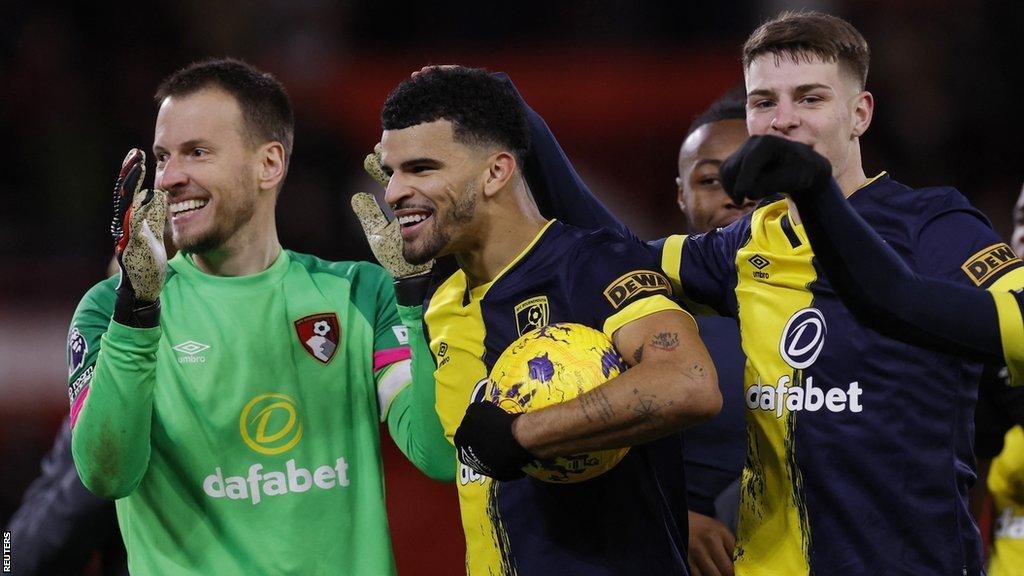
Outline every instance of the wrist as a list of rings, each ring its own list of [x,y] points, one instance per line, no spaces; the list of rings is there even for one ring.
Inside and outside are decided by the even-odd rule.
[[[511,421],[510,432],[513,440],[522,448],[526,449],[521,429],[522,424],[527,414],[522,414]]]
[[[398,305],[408,307],[419,306],[423,304],[430,282],[431,275],[429,272],[418,275],[395,279],[394,284],[396,299]]]
[[[134,295],[129,290],[118,290],[113,313],[113,320],[120,324],[135,328],[153,328],[159,326],[160,314],[160,304],[159,299],[153,302],[141,302],[135,299]]]

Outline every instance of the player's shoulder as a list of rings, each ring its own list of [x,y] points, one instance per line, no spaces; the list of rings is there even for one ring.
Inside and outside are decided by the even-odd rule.
[[[863,203],[877,203],[886,209],[910,219],[925,221],[941,213],[952,211],[966,211],[988,223],[988,221],[980,211],[976,209],[960,191],[951,186],[934,186],[915,188],[902,183],[883,172],[871,180],[851,197],[851,200]]]
[[[358,279],[366,279],[378,281],[382,281],[390,277],[380,265],[366,261],[327,260],[313,255],[287,250],[292,263],[312,276],[324,276],[342,279],[352,282]]]
[[[782,196],[772,196],[761,201],[754,209],[727,225],[704,232],[671,236],[659,242],[663,251],[672,251],[681,252],[686,248],[706,250],[713,249],[728,255],[749,241],[755,228],[764,228],[788,215],[788,204]]]
[[[95,284],[84,294],[79,303],[75,313],[76,317],[89,313],[99,313],[109,316],[112,314],[116,297],[116,291],[119,281],[119,275],[116,274]]]
[[[548,243],[558,246],[564,258],[571,259],[595,251],[613,257],[618,254],[627,254],[631,251],[643,251],[649,249],[647,244],[634,238],[624,236],[617,231],[605,229],[586,229],[556,221],[552,224],[551,232],[552,240]]]

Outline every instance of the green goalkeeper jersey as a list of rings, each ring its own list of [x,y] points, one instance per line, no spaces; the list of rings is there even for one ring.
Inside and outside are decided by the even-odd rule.
[[[400,448],[422,470],[436,479],[452,479],[454,456],[434,412],[433,368],[416,313],[410,313],[408,328],[399,318],[390,277],[378,266],[369,263],[329,262],[284,250],[268,270],[246,277],[217,277],[199,271],[188,255],[172,258],[163,292],[160,327],[136,330],[111,321],[117,277],[98,284],[82,299],[71,325],[68,351],[74,458],[81,476],[91,491],[117,500],[118,515],[133,574],[389,574],[395,572],[384,501],[379,422],[385,419]]]

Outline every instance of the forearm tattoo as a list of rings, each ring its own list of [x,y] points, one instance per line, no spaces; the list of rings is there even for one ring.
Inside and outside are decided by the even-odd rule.
[[[579,397],[580,403],[585,417],[588,422],[609,422],[614,418],[615,414],[614,410],[604,391],[599,387],[590,392]]]
[[[662,411],[665,407],[672,406],[674,402],[670,401],[664,402],[660,401],[656,395],[643,393],[638,388],[634,388],[633,393],[636,400],[632,407],[634,413],[638,416],[640,421],[645,422],[650,422],[658,419]]]

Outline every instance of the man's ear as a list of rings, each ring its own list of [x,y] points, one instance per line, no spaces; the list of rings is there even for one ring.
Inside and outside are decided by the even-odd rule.
[[[488,158],[487,167],[487,171],[483,187],[483,193],[485,197],[492,197],[500,190],[506,186],[513,176],[517,167],[517,161],[515,155],[506,151],[501,151],[493,154]]]
[[[862,91],[855,97],[853,112],[853,118],[852,137],[860,137],[866,132],[871,122],[873,116],[874,102],[873,96],[870,92]]]
[[[681,212],[686,216],[687,214],[687,207],[684,188],[683,187],[681,178],[677,176],[676,180],[677,186],[677,204]]]
[[[261,146],[257,153],[257,159],[259,163],[257,170],[257,177],[259,184],[261,190],[272,190],[279,187],[285,176],[286,170],[285,153],[283,145],[278,142],[271,142]]]

